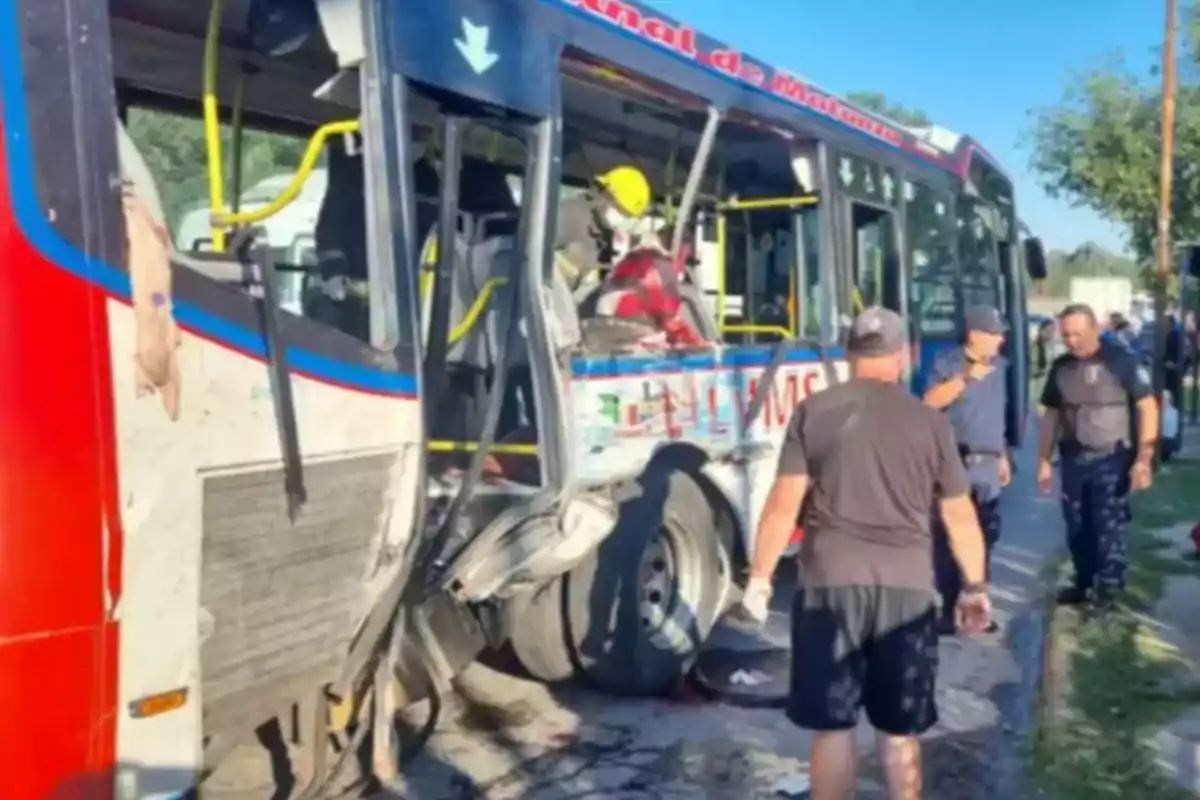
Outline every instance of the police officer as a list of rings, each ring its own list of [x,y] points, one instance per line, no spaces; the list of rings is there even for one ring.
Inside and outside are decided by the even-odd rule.
[[[1153,394],[1150,374],[1132,351],[1120,345],[1102,341],[1096,315],[1088,305],[1070,305],[1060,315],[1061,336],[1068,351],[1053,362],[1040,400],[1044,409],[1039,432],[1038,488],[1048,495],[1053,485],[1052,455],[1057,447],[1059,455],[1062,502],[1068,543],[1074,567],[1074,584],[1059,594],[1059,603],[1077,605],[1091,600],[1094,611],[1109,611],[1124,587],[1126,567],[1126,539],[1131,513],[1128,493],[1150,487],[1159,429],[1159,410]]]
[[[796,725],[814,731],[810,763],[812,798],[843,798],[853,793],[858,745],[855,730],[862,709],[874,727],[890,798],[921,798],[920,735],[936,723],[937,617],[932,570],[931,509],[938,500],[952,548],[968,579],[957,608],[964,628],[975,633],[987,627],[991,613],[984,573],[984,542],[969,495],[970,485],[948,421],[911,394],[904,383],[909,342],[905,324],[893,311],[869,307],[853,321],[849,338],[850,380],[807,397],[795,410],[780,451],[777,473],[760,518],[743,609],[756,619],[765,619],[774,570],[791,537],[802,505],[806,532],[800,556],[802,586],[793,603],[791,691],[786,714]]]
[[[984,305],[968,309],[965,322],[966,334],[962,345],[942,354],[934,363],[930,386],[923,397],[926,405],[946,412],[955,434],[959,451],[970,479],[971,496],[985,539],[989,574],[991,552],[1000,536],[1002,526],[999,505],[1001,491],[1011,480],[1011,461],[1006,447],[1005,432],[1007,396],[1007,362],[1000,354],[1005,334],[1005,324],[998,310]],[[963,580],[943,535],[935,538],[935,570],[943,611],[940,627],[943,634],[952,635],[956,629],[954,613]],[[995,632],[998,626],[992,621],[987,632]]]

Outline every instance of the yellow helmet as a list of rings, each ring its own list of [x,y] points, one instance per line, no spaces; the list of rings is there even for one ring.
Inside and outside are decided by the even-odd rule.
[[[596,182],[604,188],[621,211],[630,217],[639,218],[645,214],[651,202],[651,190],[648,180],[640,169],[631,165],[619,165],[597,176]]]

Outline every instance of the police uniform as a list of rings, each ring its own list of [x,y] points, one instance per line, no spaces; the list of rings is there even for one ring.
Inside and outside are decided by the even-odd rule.
[[[1002,488],[999,471],[1001,459],[1006,458],[1007,360],[999,356],[992,360],[993,369],[980,380],[967,379],[963,391],[945,410],[952,427],[970,481],[971,495],[985,540],[989,576],[991,553],[1001,534],[1002,520],[999,507]],[[944,532],[939,532],[935,545],[935,570],[938,588],[943,600],[944,619],[953,628],[953,614],[962,586],[961,573],[950,551]],[[931,383],[935,385],[966,376],[970,361],[965,347],[960,346],[944,353],[935,361],[931,374]],[[981,307],[967,311],[967,329],[1003,335],[1006,326],[995,308]]]
[[[1066,524],[1067,539],[1075,571],[1075,586],[1063,598],[1078,602],[1093,589],[1097,603],[1110,603],[1124,586],[1127,563],[1126,540],[1131,517],[1129,475],[1135,456],[1134,404],[1153,392],[1149,373],[1133,352],[1121,345],[1102,341],[1096,354],[1083,359],[1067,353],[1054,361],[1041,398],[1042,406],[1058,411],[1060,468],[1063,512]]]

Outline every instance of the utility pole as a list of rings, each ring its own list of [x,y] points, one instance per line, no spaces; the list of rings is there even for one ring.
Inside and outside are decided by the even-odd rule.
[[[1176,46],[1175,42],[1176,0],[1166,0],[1166,14],[1162,60],[1162,93],[1160,185],[1155,278],[1155,337],[1153,375],[1155,394],[1161,410],[1163,406],[1163,395],[1165,379],[1165,352],[1168,332],[1164,323],[1166,312],[1167,290],[1172,269],[1173,251],[1170,243],[1176,91]]]

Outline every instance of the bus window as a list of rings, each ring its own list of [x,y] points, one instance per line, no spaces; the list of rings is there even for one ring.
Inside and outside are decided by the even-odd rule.
[[[900,302],[900,275],[893,215],[890,211],[852,201],[851,205],[852,259],[854,274],[854,303],[856,311],[873,306],[881,306],[898,310]]]
[[[983,305],[1000,308],[1000,277],[995,237],[989,226],[985,207],[964,199],[959,204],[958,230],[959,234],[959,249],[962,267],[964,307]]]
[[[771,342],[794,337],[794,308],[796,252],[791,229],[793,213],[790,209],[738,210],[721,211],[724,220],[723,301],[719,322],[723,341],[734,344]]]
[[[954,256],[956,237],[949,194],[940,193],[918,182],[905,181],[907,243],[909,247],[910,278],[908,301],[910,315],[922,335],[943,336],[953,334],[957,328],[955,311],[958,277],[958,263]]]
[[[703,282],[713,303],[722,341],[731,344],[762,344],[806,336],[821,337],[821,280],[819,250],[820,196],[809,192],[816,150],[811,143],[789,141],[738,119],[723,126],[714,149],[714,159],[722,165],[719,197],[715,205],[716,246],[709,261],[702,263]]]
[[[282,310],[328,325],[365,342],[370,342],[370,294],[367,273],[366,213],[361,140],[356,136],[331,138],[293,200],[254,225],[254,245],[269,247],[275,270],[275,293]],[[203,158],[203,127],[199,118],[150,106],[129,106],[126,131],[133,146],[145,163],[161,198],[161,215],[182,266],[201,269],[203,275],[214,276],[203,261],[188,256],[212,251],[207,174]],[[310,140],[310,133],[281,133],[243,125],[240,150],[240,190],[230,210],[252,212],[272,205],[294,179]],[[254,280],[217,278],[222,283],[261,297],[261,289]],[[232,132],[227,124],[222,130],[225,153],[232,153]]]
[[[818,341],[824,341],[823,324],[829,297],[821,272],[820,245],[821,210],[818,206],[801,210],[796,216],[796,249],[800,267],[801,302],[799,309],[799,332],[805,338]]]
[[[895,210],[898,205],[900,188],[895,175],[889,168],[854,155],[843,154],[836,161],[835,179],[842,192],[848,199],[848,222],[850,237],[848,252],[852,268],[850,301],[852,313],[857,313],[866,307],[877,305],[901,311],[900,304],[903,293]]]
[[[152,107],[135,105],[127,107],[126,124],[128,135],[144,159],[160,191],[163,219],[179,254],[210,252],[212,243],[207,175],[203,159],[203,129],[201,119]],[[313,287],[311,276],[317,269],[316,223],[328,188],[327,158],[324,153],[296,199],[277,213],[257,225],[261,235],[255,241],[270,246],[276,266],[276,291],[281,309],[304,316],[305,293]],[[309,141],[307,136],[242,127],[242,187],[236,208],[243,211],[256,210],[273,202],[293,179]],[[356,322],[345,325],[363,340],[368,336],[365,315]],[[225,153],[231,152],[232,131],[229,125],[221,126]],[[363,235],[365,249],[365,216]]]
[[[715,327],[697,278],[705,266],[693,264],[703,246],[694,217],[685,222],[681,251],[671,253],[677,210],[704,127],[707,106],[699,99],[603,64],[587,54],[571,51],[563,59],[563,150],[551,280],[574,296],[582,349],[591,354],[701,346],[715,338]],[[701,194],[710,194],[715,181],[709,178]]]

